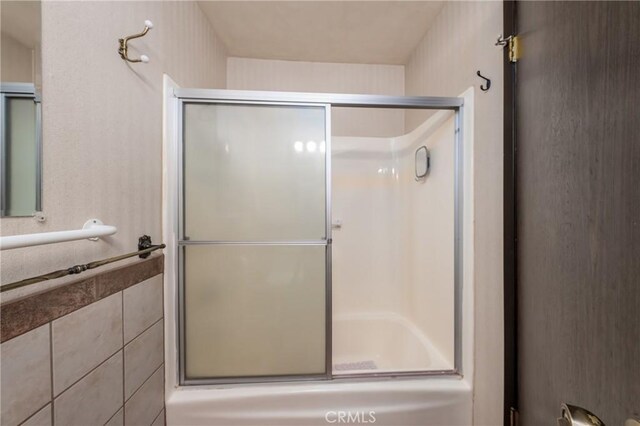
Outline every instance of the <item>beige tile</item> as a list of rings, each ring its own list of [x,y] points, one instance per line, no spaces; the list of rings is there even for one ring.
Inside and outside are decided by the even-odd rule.
[[[105,362],[55,399],[54,404],[55,425],[101,425],[107,422],[123,405],[123,352],[119,351]]]
[[[115,353],[122,345],[122,293],[117,293],[78,310],[52,322],[53,344],[53,376],[54,396],[58,395],[83,376]]]
[[[165,424],[165,420],[164,409],[163,409],[153,422],[151,426],[164,426]]]
[[[49,323],[31,331],[0,344],[0,406],[0,423],[4,426],[15,425],[23,421],[40,409],[51,399],[50,342]]]
[[[150,425],[164,407],[164,368],[159,368],[134,394],[125,404],[125,417],[127,426],[133,426]]]
[[[21,425],[22,426],[52,426],[52,421],[51,404],[49,404],[43,408]]]
[[[122,408],[104,425],[107,426],[123,426],[124,424],[124,408]]]
[[[159,321],[129,343],[124,349],[125,383],[125,401],[129,398],[156,369],[163,363],[164,348],[163,343],[163,321]]]
[[[130,341],[163,316],[163,275],[160,274],[141,283],[124,290],[124,331],[125,343]]]

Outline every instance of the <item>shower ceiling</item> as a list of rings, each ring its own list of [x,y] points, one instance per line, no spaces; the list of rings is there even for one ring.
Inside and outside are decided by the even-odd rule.
[[[226,46],[230,56],[269,59],[350,63],[405,64],[415,47],[424,35],[443,6],[442,1],[200,1],[199,5]]]

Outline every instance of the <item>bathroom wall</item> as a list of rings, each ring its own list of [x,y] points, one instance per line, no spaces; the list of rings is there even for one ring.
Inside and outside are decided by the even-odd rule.
[[[34,66],[33,62],[34,56],[34,50],[23,44],[6,33],[2,33],[1,37],[0,60],[0,81],[5,82],[34,82]]]
[[[306,62],[240,58],[230,57],[227,63],[227,85],[229,89],[246,90],[287,91],[363,94],[396,95],[400,96],[404,94],[404,65],[382,65]],[[334,108],[332,115],[333,135],[350,136],[391,137],[403,134],[404,126],[404,111],[398,110],[364,109],[352,108]]]
[[[224,88],[226,84],[226,52],[197,4],[193,2],[56,2],[42,3],[43,123],[43,210],[47,220],[41,224],[30,218],[3,218],[1,224],[1,235],[79,229],[90,217],[118,227],[118,233],[99,242],[79,241],[3,252],[0,265],[2,284],[63,268],[135,250],[138,237],[148,233],[156,243],[161,241],[161,223],[162,75],[167,72],[181,86]],[[127,64],[117,54],[118,38],[141,31],[145,19],[153,20],[154,27],[145,37],[131,42],[130,55],[148,54],[149,64]],[[27,290],[17,290],[2,294],[5,300],[70,281],[70,278],[32,286]]]
[[[406,65],[406,95],[457,96],[471,86],[476,87],[474,119],[474,157],[475,225],[474,244],[477,248],[474,259],[475,309],[474,424],[479,425],[502,424],[503,345],[502,280],[502,140],[502,50],[494,45],[497,35],[502,32],[502,3],[495,1],[477,2],[447,2]],[[422,122],[425,112],[413,111],[406,114],[407,131]],[[491,90],[485,93],[478,89],[482,82],[476,75],[477,69],[492,80]]]
[[[3,426],[26,425],[38,426],[51,425],[164,425],[163,270],[163,255],[154,255],[138,264],[122,266],[45,292],[3,305],[1,314],[1,402],[0,422]]]

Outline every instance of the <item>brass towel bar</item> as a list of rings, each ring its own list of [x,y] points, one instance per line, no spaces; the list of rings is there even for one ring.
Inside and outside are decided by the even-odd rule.
[[[69,275],[78,274],[82,272],[132,257],[137,256],[144,258],[148,257],[151,252],[165,248],[166,244],[150,245],[151,239],[146,236],[139,238],[138,251],[97,261],[79,265],[34,277],[0,286],[0,293],[41,282],[59,278]]]

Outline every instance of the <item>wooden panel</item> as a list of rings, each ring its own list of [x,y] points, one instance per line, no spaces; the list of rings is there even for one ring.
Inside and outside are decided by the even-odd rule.
[[[518,6],[519,32],[522,36],[523,57],[518,65],[518,187],[518,320],[520,420],[522,425],[554,424],[561,402],[578,405],[597,413],[607,425],[620,425],[633,414],[640,417],[640,108],[640,2],[520,2]]]

